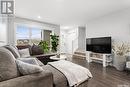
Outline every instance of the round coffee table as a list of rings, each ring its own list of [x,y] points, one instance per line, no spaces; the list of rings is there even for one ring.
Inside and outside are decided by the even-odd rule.
[[[59,59],[57,56],[51,56],[50,59],[55,60],[66,60],[68,58],[64,55],[60,55]]]

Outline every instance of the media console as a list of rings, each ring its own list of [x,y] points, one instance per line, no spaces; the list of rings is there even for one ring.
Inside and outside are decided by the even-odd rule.
[[[103,67],[105,67],[111,64],[112,63],[112,59],[111,54],[106,54],[100,53],[96,53],[88,51],[86,51],[86,58],[88,62],[89,63],[93,61],[93,60],[97,60],[102,62],[103,63]]]

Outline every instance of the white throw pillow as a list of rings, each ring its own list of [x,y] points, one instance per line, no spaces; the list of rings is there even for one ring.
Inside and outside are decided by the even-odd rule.
[[[23,62],[35,65],[39,65],[37,60],[35,59],[37,58],[19,58],[17,59]]]
[[[16,63],[21,74],[26,75],[32,74],[35,73],[39,73],[43,71],[43,68],[38,65],[35,65],[23,62],[19,60],[16,60]]]
[[[44,65],[41,61],[36,58],[18,58],[18,60],[20,60],[26,63],[32,64],[35,65],[44,66]]]
[[[30,56],[29,49],[27,48],[25,49],[23,49],[19,50],[20,57],[29,57]]]

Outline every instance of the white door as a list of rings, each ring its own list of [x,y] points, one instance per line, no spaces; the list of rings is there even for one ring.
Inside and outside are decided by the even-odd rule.
[[[67,46],[67,53],[72,54],[73,53],[73,49],[72,45],[73,45],[72,41],[76,38],[76,32],[74,30],[73,32],[69,32],[67,35],[67,38],[66,42]]]
[[[60,42],[61,47],[60,52],[62,53],[66,53],[67,52],[66,49],[67,51],[66,46],[66,34],[63,32],[62,31],[60,36],[61,40],[60,38],[61,44]]]

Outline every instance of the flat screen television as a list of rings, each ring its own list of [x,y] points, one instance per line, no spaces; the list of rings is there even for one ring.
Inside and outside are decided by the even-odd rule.
[[[103,53],[107,54],[111,53],[111,37],[100,37],[96,38],[87,38],[86,41],[86,51],[91,51],[97,53]]]

